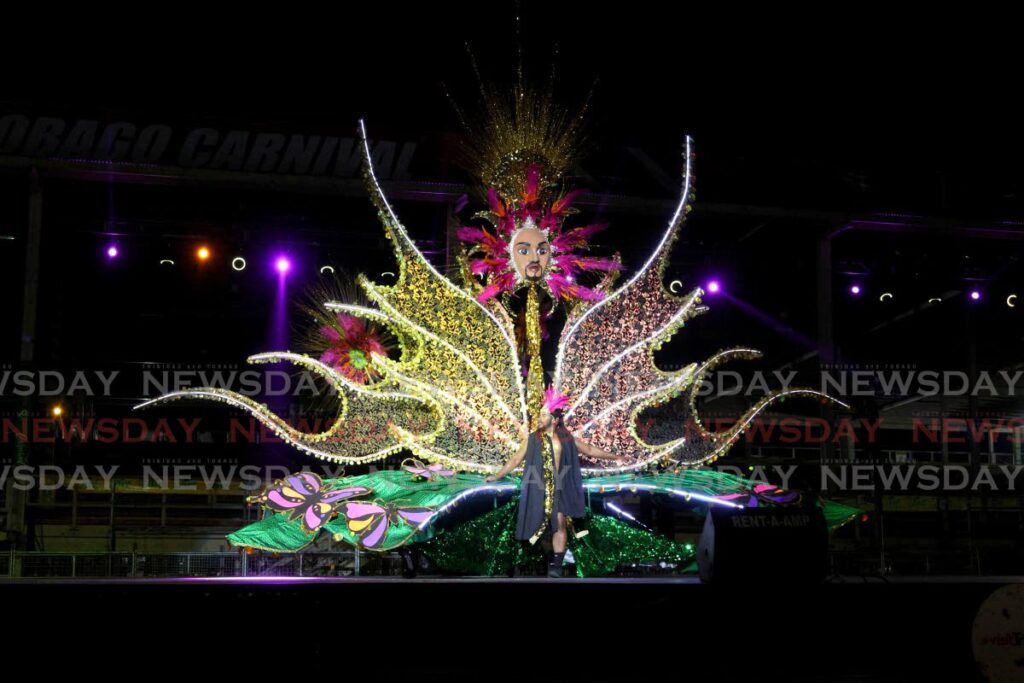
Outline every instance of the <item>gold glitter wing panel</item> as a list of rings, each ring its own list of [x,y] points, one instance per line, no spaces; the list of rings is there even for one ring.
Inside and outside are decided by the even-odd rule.
[[[662,279],[672,246],[690,208],[693,194],[692,155],[691,140],[687,138],[684,156],[685,168],[681,199],[653,255],[627,283],[603,300],[576,310],[567,322],[559,343],[555,379],[556,390],[572,397],[565,416],[566,425],[582,439],[629,460],[626,466],[584,469],[585,474],[635,470],[660,464],[691,466],[707,463],[723,455],[755,417],[770,404],[789,395],[831,398],[813,390],[797,389],[769,394],[741,416],[731,428],[718,434],[705,430],[696,412],[696,395],[705,375],[722,362],[734,358],[752,358],[761,355],[754,349],[732,349],[723,351],[698,367],[694,362],[670,373],[657,368],[652,354],[691,318],[707,310],[699,304],[703,293],[700,287],[679,298],[664,287]],[[649,444],[636,430],[638,415],[648,407],[664,402],[688,392],[687,417],[692,433],[661,444]]]
[[[367,386],[353,382],[327,365],[309,356],[287,352],[271,352],[251,356],[248,361],[254,364],[289,362],[305,368],[325,380],[338,397],[339,404],[335,418],[326,431],[311,433],[298,429],[273,412],[268,406],[239,393],[224,388],[206,387],[172,392],[134,406],[138,409],[182,399],[213,400],[244,410],[270,429],[285,442],[320,459],[347,464],[369,462],[381,459],[404,448],[410,439],[426,440],[439,431],[444,419],[440,408],[425,397],[405,391],[390,378]]]
[[[391,286],[378,285],[361,275],[358,283],[391,324],[416,337],[422,347],[420,354],[400,362],[380,361],[385,375],[407,390],[437,405],[445,417],[439,431],[429,439],[411,439],[409,446],[420,457],[486,473],[498,469],[517,448],[520,433],[527,421],[525,392],[510,321],[476,300],[472,292],[460,287],[439,273],[416,247],[385,196],[375,176],[363,122],[359,122],[366,182],[395,253],[399,268],[398,282]]]

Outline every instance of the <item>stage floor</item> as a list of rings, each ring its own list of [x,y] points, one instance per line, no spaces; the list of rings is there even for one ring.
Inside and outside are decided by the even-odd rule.
[[[253,673],[272,663],[283,666],[291,653],[315,669],[376,676],[375,680],[660,680],[813,681],[981,681],[972,647],[972,627],[981,605],[998,588],[1024,582],[1024,577],[834,578],[820,585],[703,585],[695,578],[612,579],[366,578],[322,578],[98,579],[69,581],[34,579],[0,581],[0,595],[8,623],[19,626],[4,639],[16,652],[44,656],[106,653],[121,662],[149,662],[187,651],[190,658],[234,661]],[[39,638],[57,628],[59,639]]]

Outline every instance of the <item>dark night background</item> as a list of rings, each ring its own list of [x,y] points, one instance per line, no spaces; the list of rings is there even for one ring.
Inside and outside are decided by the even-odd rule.
[[[828,234],[832,239],[832,315],[837,362],[914,364],[920,370],[1014,369],[1020,362],[1021,309],[1003,302],[1021,287],[1020,248],[1024,217],[1019,63],[1003,16],[874,13],[854,8],[747,15],[740,8],[716,17],[656,3],[603,6],[525,2],[521,10],[521,44],[528,77],[542,81],[557,43],[558,97],[571,107],[595,87],[589,115],[592,146],[573,176],[595,194],[584,216],[612,223],[597,244],[622,249],[627,267],[635,269],[657,240],[679,186],[683,135],[693,135],[697,152],[696,208],[675,249],[669,277],[692,287],[718,276],[728,295],[707,300],[712,310],[682,332],[661,356],[666,364],[697,360],[726,345],[750,345],[766,351],[756,368],[815,370],[819,319],[818,242]],[[150,15],[139,25],[85,21],[71,29],[25,20],[23,33],[4,46],[9,64],[0,98],[0,114],[167,124],[178,134],[196,127],[346,137],[364,116],[372,137],[416,144],[411,181],[460,185],[468,181],[451,156],[459,126],[441,84],[470,109],[476,87],[464,43],[469,41],[486,80],[512,81],[517,57],[514,3],[445,7],[337,6],[286,17],[255,12],[238,19],[182,10],[171,17]],[[270,254],[284,248],[298,263],[289,291],[316,280],[321,262],[372,274],[393,269],[393,261],[366,195],[285,189],[96,181],[56,174],[45,179],[35,367],[74,369],[130,368],[141,362],[242,363],[247,354],[273,348],[270,315],[277,283],[264,266]],[[6,166],[0,179],[0,235],[0,276],[5,293],[0,364],[18,365],[29,182],[26,167]],[[397,208],[414,237],[444,258],[445,204],[398,200]],[[102,405],[80,406],[100,414],[122,414],[137,397],[128,390]],[[212,262],[198,268],[189,256],[200,241],[214,249]],[[112,239],[122,245],[124,256],[108,266],[102,252]],[[994,415],[1018,416],[1017,400],[987,406]],[[235,253],[245,253],[251,266],[241,274],[227,268]],[[983,292],[981,304],[968,306],[964,294],[974,287]],[[854,281],[865,289],[858,299],[846,294]],[[157,267],[159,258],[175,258],[175,269]],[[979,410],[964,403],[946,410]]]
[[[694,136],[697,153],[697,211],[675,252],[678,273],[688,285],[723,272],[730,292],[807,337],[814,339],[813,237],[854,217],[897,212],[929,224],[924,234],[873,233],[845,236],[835,245],[836,271],[860,273],[869,294],[853,306],[837,295],[835,324],[849,333],[850,360],[923,361],[920,332],[961,328],[963,316],[913,322],[912,336],[893,331],[870,341],[862,333],[934,293],[974,280],[986,286],[985,340],[1011,354],[1018,339],[1014,313],[994,305],[1012,291],[1019,269],[1015,240],[964,239],[952,227],[1017,229],[1023,191],[1016,66],[998,29],[998,18],[798,14],[754,16],[741,22],[652,4],[596,11],[578,3],[543,5],[524,3],[521,40],[527,73],[542,81],[557,41],[561,99],[577,104],[597,80],[590,114],[593,148],[581,165],[586,186],[596,192],[670,201],[677,188],[683,134]],[[358,117],[366,117],[372,136],[419,143],[411,172],[417,181],[463,181],[447,152],[459,126],[440,86],[444,81],[459,101],[471,105],[475,84],[463,43],[469,40],[486,78],[510,81],[516,64],[515,4],[499,3],[430,11],[414,7],[373,10],[346,8],[326,23],[313,15],[267,23],[180,16],[109,34],[49,29],[50,40],[10,51],[22,57],[2,95],[5,113],[170,124],[176,131],[199,127],[350,136]],[[62,201],[48,207],[44,250],[68,258],[60,267],[43,266],[44,311],[71,336],[55,343],[64,360],[99,359],[117,347],[117,357],[151,358],[164,343],[182,353],[191,343],[218,348],[232,358],[262,347],[265,340],[207,332],[176,318],[166,330],[121,329],[142,306],[151,314],[168,310],[147,283],[100,305],[84,288],[118,275],[97,271],[91,232],[144,233],[139,249],[186,246],[185,235],[233,249],[241,240],[286,241],[329,255],[353,269],[389,262],[371,212],[355,201],[195,190],[171,194],[145,187],[53,184]],[[601,242],[625,250],[628,266],[647,253],[663,217],[654,208],[641,216],[616,216]],[[772,331],[719,303],[699,327],[713,327],[728,342],[772,344]],[[175,298],[188,310],[225,304],[232,298],[223,273],[175,283]],[[5,232],[18,235],[26,208],[18,178],[8,175],[3,196]],[[5,284],[18,291],[22,266],[21,244],[0,243]],[[420,216],[403,215],[415,236],[438,239],[443,213]],[[879,307],[876,294],[889,288],[907,294]],[[16,335],[4,335],[4,357],[15,358]],[[159,275],[150,269],[124,276],[139,284]],[[956,364],[957,354],[943,350],[930,361]],[[646,168],[629,149],[641,150],[658,168]],[[235,295],[260,296],[257,286]]]
[[[685,135],[696,144],[696,203],[665,276],[690,288],[717,277],[725,290],[657,356],[665,367],[697,361],[728,345],[760,348],[765,358],[730,370],[796,369],[810,385],[827,366],[992,373],[1023,370],[1024,306],[1008,307],[1007,296],[1024,293],[1024,141],[1019,23],[1010,8],[821,4],[802,9],[642,2],[528,2],[280,5],[147,5],[4,8],[0,115],[172,127],[171,161],[187,132],[198,128],[348,138],[365,117],[371,139],[416,146],[406,180],[383,183],[414,239],[444,265],[450,207],[472,184],[454,160],[460,128],[441,83],[470,110],[476,86],[465,42],[488,82],[512,82],[520,44],[528,80],[540,83],[557,63],[557,99],[573,108],[591,92],[588,151],[568,181],[590,190],[579,221],[609,221],[595,253],[620,249],[629,273],[652,251],[678,194]],[[355,176],[329,179],[200,169],[191,175],[169,164],[130,168],[94,157],[21,156],[0,139],[0,370],[119,370],[112,397],[19,397],[0,391],[0,464],[120,465],[115,490],[18,491],[0,484],[0,571],[9,659],[78,667],[86,662],[136,674],[128,664],[230,662],[232,673],[296,654],[349,673],[364,669],[379,679],[409,667],[409,680],[460,680],[459,674],[543,678],[543,653],[558,657],[549,680],[638,680],[645,665],[709,680],[867,681],[980,680],[969,633],[985,599],[997,652],[1009,671],[1008,641],[1020,642],[1019,597],[991,603],[993,588],[1024,575],[1024,497],[1017,491],[896,491],[828,489],[823,495],[865,511],[830,537],[828,581],[789,590],[779,585],[697,586],[671,566],[619,566],[627,581],[448,581],[375,581],[409,568],[394,554],[343,552],[329,542],[286,557],[231,548],[224,537],[260,514],[239,488],[147,489],[139,483],[141,464],[312,464],[280,443],[227,443],[224,406],[173,405],[147,412],[146,419],[203,418],[201,443],[16,442],[5,423],[20,411],[45,422],[58,400],[69,417],[137,417],[141,370],[160,364],[244,370],[246,355],[293,345],[303,319],[293,306],[283,327],[271,257],[286,252],[295,264],[286,284],[290,298],[319,281],[325,263],[384,282],[395,263],[370,201]],[[1024,419],[1019,398],[894,396],[858,397],[850,414],[789,400],[778,415],[885,418],[878,440],[839,445],[742,441],[719,464],[741,468],[797,466],[794,488],[816,489],[827,463],[985,467],[1024,465],[1022,449],[1002,431],[992,443],[959,427],[948,444],[914,442],[910,426],[915,418]],[[696,542],[704,523],[687,504],[624,493],[606,496],[658,533]],[[21,359],[32,190],[42,203],[33,360]],[[728,398],[702,405],[708,415],[736,416],[745,402]],[[295,418],[309,406],[274,398],[277,412]],[[742,559],[764,567],[778,559],[772,550]],[[201,265],[192,255],[201,243],[213,251]],[[243,273],[230,270],[236,254],[249,260]],[[122,251],[112,263],[103,254],[112,242]],[[379,608],[401,604],[400,622]]]

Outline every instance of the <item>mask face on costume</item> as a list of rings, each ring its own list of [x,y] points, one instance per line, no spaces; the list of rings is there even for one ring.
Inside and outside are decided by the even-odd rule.
[[[548,271],[551,261],[551,248],[546,235],[535,227],[524,227],[516,232],[513,236],[511,246],[512,255],[515,268],[519,276],[528,282],[538,282],[544,278]]]

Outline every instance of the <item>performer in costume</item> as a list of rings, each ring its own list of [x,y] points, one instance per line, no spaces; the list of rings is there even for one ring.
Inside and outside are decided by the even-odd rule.
[[[485,481],[492,482],[502,479],[525,461],[520,490],[515,536],[516,540],[534,543],[544,534],[551,533],[553,553],[548,570],[548,577],[560,577],[566,549],[567,533],[567,518],[583,518],[586,513],[585,495],[581,476],[580,453],[596,460],[609,460],[621,465],[625,460],[576,438],[562,426],[563,407],[568,401],[568,397],[558,395],[548,389],[540,416],[539,429],[522,442],[518,451],[497,473],[489,476]]]

